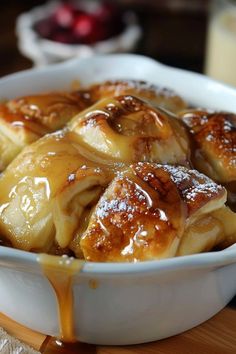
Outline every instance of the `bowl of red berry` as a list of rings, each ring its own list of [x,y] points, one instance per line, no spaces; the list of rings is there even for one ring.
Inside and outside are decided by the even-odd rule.
[[[133,51],[141,35],[141,29],[133,12],[127,11],[121,8],[115,2],[92,0],[88,1],[80,0],[73,0],[60,2],[54,1],[35,8],[26,13],[21,14],[17,19],[16,30],[18,38],[18,45],[21,53],[31,59],[36,66],[40,66],[62,61],[76,57],[82,57],[91,56],[95,54],[102,54]]]

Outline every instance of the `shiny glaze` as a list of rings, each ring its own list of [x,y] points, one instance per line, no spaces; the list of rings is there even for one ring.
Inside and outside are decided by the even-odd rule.
[[[71,343],[65,343],[61,341],[58,339],[51,337],[47,337],[40,349],[40,353],[45,354],[96,354],[97,352],[96,346],[84,343],[79,342]]]
[[[17,134],[20,138],[25,133],[25,143],[29,143],[35,140],[48,132],[45,126],[39,120],[38,122],[30,119],[30,118],[18,110],[13,110],[8,106],[9,102],[6,104],[0,104],[0,113],[1,129],[4,133],[4,131],[9,130],[8,135],[12,134],[10,132],[17,137]],[[19,143],[24,143],[24,141],[19,141]]]
[[[225,183],[236,181],[236,115],[223,112],[214,112],[199,110],[181,112],[180,116],[188,128],[192,138],[194,141],[192,157],[193,163],[196,168],[218,182]]]
[[[38,261],[40,264],[45,275],[49,281],[53,288],[55,292],[58,304],[59,319],[60,329],[60,340],[64,342],[76,342],[76,336],[74,330],[74,324],[73,297],[73,292],[72,288],[73,282],[73,275],[78,274],[83,266],[84,262],[65,255],[60,257],[47,255],[48,254],[40,254],[38,257]]]
[[[170,178],[175,184],[184,202],[187,207],[187,217],[189,218],[210,202],[216,201],[220,199],[224,203],[226,199],[226,193],[225,188],[219,185],[209,178],[196,170],[187,169],[181,166],[175,166],[165,165],[160,167],[162,168],[170,174]]]
[[[80,246],[87,261],[139,261],[172,257],[177,254],[180,241],[184,236],[187,225],[197,221],[197,217],[207,214],[212,210],[220,208],[224,205],[226,194],[224,188],[218,185],[205,176],[193,170],[189,170],[183,167],[165,166],[147,163],[138,163],[125,170],[116,177],[101,198],[90,218],[89,224],[81,239]],[[214,223],[210,223],[208,232],[215,228]],[[209,202],[213,203],[215,199],[215,203],[209,209]],[[215,239],[215,235],[212,231],[211,238]],[[205,249],[200,247],[199,252]]]
[[[79,91],[75,92],[53,92],[46,94],[27,96],[8,101],[6,105],[13,114],[17,114],[21,115],[23,121],[27,121],[31,124],[36,124],[44,126],[48,132],[54,131],[61,128],[75,115],[82,110],[89,106],[91,103],[86,93],[82,93]]]
[[[66,93],[53,93],[23,97],[12,100],[0,105],[0,171],[4,170],[5,168],[14,158],[21,151],[23,147],[37,140],[44,135],[48,133],[56,130],[62,127],[76,114],[87,107],[91,104],[85,93],[77,92]]]
[[[63,131],[46,136],[25,149],[12,163],[5,171],[0,178],[0,187],[1,191],[0,200],[0,229],[2,234],[8,238],[14,247],[26,250],[49,252],[55,240],[61,248],[67,247],[79,223],[80,216],[87,205],[96,202],[102,190],[110,181],[114,173],[114,166],[110,166],[99,158],[91,151],[86,151],[78,144],[74,133]]]
[[[172,112],[177,112],[186,108],[187,106],[183,99],[179,96],[173,91],[165,88],[161,88],[155,85],[150,84],[144,81],[132,80],[115,80],[113,81],[107,81],[103,83],[93,85],[88,89],[92,100],[95,101],[105,98],[123,95],[131,95],[147,101],[152,105],[159,106],[168,110]]]
[[[135,261],[156,258],[161,258],[167,256],[165,252],[167,248],[168,256],[175,254],[179,241],[176,235],[176,230],[182,235],[185,218],[184,209],[178,191],[166,172],[162,170],[156,170],[154,166],[140,163],[124,171],[114,179],[112,183],[104,193],[91,217],[88,228],[82,237],[80,244],[86,259],[92,261]]]
[[[162,110],[155,109],[143,101],[135,97],[126,95],[102,100],[75,117],[69,124],[69,129],[76,133],[80,142],[86,146],[94,149],[102,155],[117,161],[133,162],[138,161],[155,161],[163,163],[174,163],[187,164],[188,160],[188,139],[184,129],[178,121]]]

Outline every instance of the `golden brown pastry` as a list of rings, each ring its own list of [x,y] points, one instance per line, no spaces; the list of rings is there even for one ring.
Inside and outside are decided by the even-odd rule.
[[[189,170],[183,167],[145,163],[139,163],[126,168],[114,179],[101,198],[91,216],[86,231],[82,233],[81,240],[77,234],[77,247],[74,241],[72,247],[74,252],[83,253],[86,260],[104,262],[129,262],[159,259],[205,251],[209,250],[224,240],[226,232],[236,232],[236,224],[233,230],[226,230],[221,211],[224,215],[226,195],[226,190],[195,170]],[[235,220],[235,214],[228,209],[228,215],[231,220]]]
[[[154,161],[165,163],[172,163],[187,164],[189,151],[187,135],[184,128],[179,121],[162,110],[154,108],[140,99],[127,95],[101,100],[88,109],[75,116],[69,124],[69,129],[77,134],[79,142],[88,149],[94,149],[102,156],[117,162]]]
[[[223,112],[214,112],[199,110],[194,110],[190,111],[184,111],[179,115],[188,128],[191,136],[192,146],[192,161],[195,168],[207,175],[217,182],[222,183],[227,187],[230,203],[236,207],[236,115]]]
[[[110,98],[116,96],[127,95],[131,95],[140,98],[154,106],[159,106],[163,108],[172,112],[178,112],[188,107],[185,101],[173,91],[165,88],[161,88],[155,85],[148,83],[144,81],[134,80],[115,80],[113,81],[107,81],[103,83],[92,85],[88,90],[90,93],[91,98],[94,102],[104,98]]]
[[[185,101],[173,93],[139,81],[109,81],[77,92],[36,95],[9,101],[0,105],[0,171],[9,165],[0,177],[0,245],[11,246],[27,251],[74,255],[87,261],[112,262],[132,262],[159,259],[207,251],[217,247],[227,247],[236,242],[236,214],[225,205],[227,190],[198,171],[188,169],[190,158],[190,139],[192,147],[192,159],[193,165],[216,181],[224,184],[228,189],[231,202],[236,198],[236,115],[198,110],[183,111],[186,107]],[[179,112],[180,120],[172,112]],[[54,132],[66,124],[64,130]]]
[[[85,94],[79,92],[63,93],[56,93],[43,94],[23,97],[12,100],[0,105],[0,171],[4,170],[4,169],[22,149],[25,146],[31,143],[47,133],[57,130],[64,126],[73,116],[88,106],[90,102]]]
[[[0,178],[0,234],[11,243],[13,247],[25,250],[49,252],[55,248],[66,249],[72,238],[75,231],[83,220],[81,216],[85,210],[96,202],[104,188],[112,178],[112,168],[104,165],[98,160],[94,160],[95,156],[83,150],[78,144],[74,133],[62,131],[46,136],[24,149],[7,168]]]

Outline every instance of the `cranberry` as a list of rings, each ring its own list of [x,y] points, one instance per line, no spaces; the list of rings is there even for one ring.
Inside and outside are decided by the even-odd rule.
[[[57,26],[53,18],[48,18],[40,21],[35,24],[35,30],[37,31],[39,35],[45,38],[49,38],[54,31],[56,30]]]
[[[116,5],[115,5],[107,1],[105,2],[98,3],[98,6],[93,9],[93,12],[85,12],[85,8],[68,3],[63,4],[58,7],[52,16],[39,22],[35,26],[36,30],[41,36],[58,42],[72,44],[78,43],[87,44],[92,44],[96,42],[104,40],[119,33],[122,29],[123,25],[121,13]]]
[[[86,44],[91,44],[104,38],[104,29],[101,25],[101,24],[93,15],[87,14],[82,14],[84,15],[79,15],[76,19],[74,23],[73,30],[74,35],[78,41],[78,42]]]
[[[73,27],[75,35],[76,35],[80,38],[89,36],[93,30],[95,25],[94,20],[90,15],[79,15],[75,21]]]
[[[54,14],[55,22],[60,26],[64,28],[69,28],[73,25],[74,17],[74,13],[73,8],[72,6],[68,4],[64,4],[64,5],[59,6],[56,10]]]

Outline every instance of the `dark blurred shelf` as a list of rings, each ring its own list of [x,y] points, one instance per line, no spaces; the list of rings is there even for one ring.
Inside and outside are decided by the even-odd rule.
[[[122,5],[129,9],[135,10],[139,18],[140,23],[143,29],[143,37],[140,42],[136,51],[138,53],[149,56],[166,64],[195,71],[201,72],[203,67],[206,29],[206,1],[198,0],[198,4],[204,4],[204,6],[196,6],[196,1],[191,2],[193,6],[179,6],[185,4],[187,0],[168,0],[167,2],[151,0],[144,1],[142,0],[118,0]],[[15,20],[19,14],[37,5],[44,3],[46,1],[34,0],[26,0],[16,1],[10,0],[0,2],[0,20],[1,24],[0,47],[0,76],[31,67],[32,63],[21,55],[17,48],[17,40],[15,34]],[[163,6],[164,3],[169,6]]]

